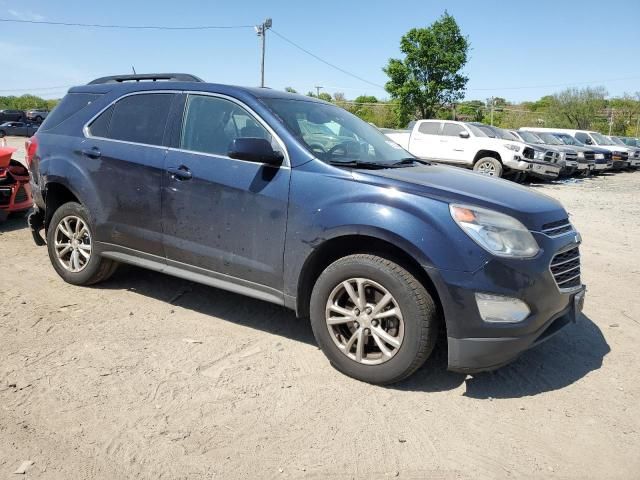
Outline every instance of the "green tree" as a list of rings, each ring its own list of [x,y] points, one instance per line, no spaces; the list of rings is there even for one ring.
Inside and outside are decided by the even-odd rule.
[[[285,87],[284,91],[286,92],[293,93],[298,93],[293,87],[287,86],[289,87]]]
[[[411,119],[416,117],[427,118],[434,116],[444,105],[451,104],[462,99],[468,78],[460,72],[466,64],[468,59],[469,41],[463,36],[454,18],[445,11],[442,17],[426,28],[414,28],[401,38],[400,50],[404,55],[404,59],[390,59],[383,71],[390,77],[384,88],[397,103],[396,112],[399,124],[405,124]]]
[[[583,129],[588,129],[597,124],[598,117],[602,116],[607,106],[606,98],[607,92],[604,87],[587,87],[582,89],[572,88],[567,89],[553,96],[553,100],[546,109],[549,115],[551,123],[559,127],[563,127]]]
[[[330,102],[332,101],[332,97],[329,93],[323,92],[322,92],[316,97],[318,98],[325,101]]]

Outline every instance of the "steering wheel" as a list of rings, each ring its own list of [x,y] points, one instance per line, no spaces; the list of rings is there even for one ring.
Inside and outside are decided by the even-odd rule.
[[[341,151],[344,152],[340,155],[346,157],[349,152],[349,145],[355,144],[359,148],[359,143],[354,140],[348,140],[338,144],[329,149],[326,153],[330,158],[334,156],[337,151]]]
[[[327,153],[326,149],[321,145],[316,143],[317,144],[313,144],[309,145],[309,148],[312,152],[316,153],[318,153],[322,156],[326,155]]]

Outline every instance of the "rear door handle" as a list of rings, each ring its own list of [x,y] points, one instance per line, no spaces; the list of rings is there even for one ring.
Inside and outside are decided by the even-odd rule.
[[[81,153],[87,157],[96,159],[100,157],[102,155],[101,154],[100,150],[96,147],[92,147],[92,148],[81,149]]]
[[[168,172],[171,174],[172,178],[180,181],[189,180],[192,178],[192,172],[186,166],[182,165],[176,168],[174,167],[168,168]]]

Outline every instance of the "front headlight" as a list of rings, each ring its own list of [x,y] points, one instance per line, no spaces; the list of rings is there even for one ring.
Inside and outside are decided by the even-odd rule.
[[[584,152],[577,152],[577,157],[580,159],[584,159],[585,157],[585,156]]]
[[[544,160],[545,158],[545,152],[543,151],[534,151],[534,156],[533,158],[537,160]]]
[[[596,153],[595,155],[595,159],[599,160],[603,160],[605,157],[606,156],[602,153]]]
[[[515,152],[519,152],[520,151],[520,147],[518,145],[512,144],[505,144],[505,146],[506,148]]]
[[[466,234],[480,246],[493,255],[504,257],[521,258],[527,258],[535,256],[539,251],[539,247],[532,235],[524,225],[516,219],[507,215],[479,207],[450,204],[450,212],[454,220]]]

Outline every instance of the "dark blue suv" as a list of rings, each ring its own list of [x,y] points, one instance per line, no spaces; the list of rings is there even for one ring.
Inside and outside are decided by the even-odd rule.
[[[417,370],[430,355],[440,330],[447,333],[449,369],[468,372],[498,368],[578,317],[585,293],[580,277],[579,237],[559,202],[504,180],[419,160],[366,123],[337,106],[302,96],[265,89],[210,84],[185,74],[107,77],[70,90],[27,146],[36,210],[29,218],[35,241],[44,245],[40,232],[44,228],[51,264],[66,282],[84,286],[107,279],[121,261],[283,305],[310,319],[317,342],[336,369],[357,379],[382,384],[397,382]]]

